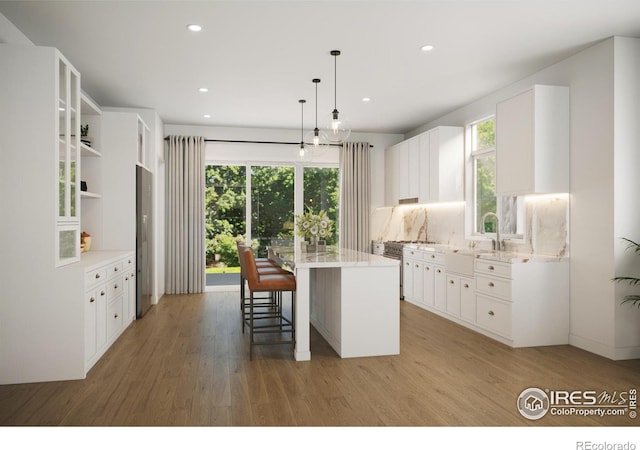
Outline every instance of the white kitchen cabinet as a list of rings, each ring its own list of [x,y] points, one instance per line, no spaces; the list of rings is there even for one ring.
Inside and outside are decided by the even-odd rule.
[[[446,298],[446,274],[444,266],[434,265],[434,304],[435,308],[441,311],[446,311],[447,307]]]
[[[569,87],[536,85],[529,89],[496,105],[496,193],[503,195],[518,195],[569,192],[570,123],[569,94]]]
[[[399,147],[395,145],[387,148],[385,151],[385,206],[393,206],[399,204]]]
[[[386,149],[385,156],[386,171],[385,172],[386,203],[389,207],[403,202],[412,203],[464,201],[464,152],[463,127],[440,126],[399,143]]]
[[[426,306],[433,307],[435,304],[435,265],[431,263],[426,262],[422,264],[423,274],[422,281],[423,279],[423,302]]]
[[[569,270],[568,261],[540,261],[532,260],[510,263],[477,259],[475,270],[476,316],[475,325],[490,336],[514,347],[520,347],[567,344],[569,337]]]
[[[462,127],[440,126],[429,131],[429,164],[427,168],[423,167],[422,174],[429,173],[429,202],[451,202],[464,200],[464,144]]]
[[[86,374],[134,319],[130,312],[131,304],[131,287],[127,280],[135,270],[135,254],[131,252],[89,252],[83,259],[85,295],[84,315],[85,319],[85,348],[84,373]]]
[[[147,127],[136,112],[103,108],[102,117],[102,139],[103,151],[102,162],[104,174],[102,182],[105,193],[102,198],[103,216],[102,228],[106,231],[102,240],[103,249],[136,249],[136,165],[138,164],[139,144],[142,138],[139,132]],[[148,151],[144,149],[140,154],[144,154]]]
[[[473,320],[475,313],[475,303],[473,286],[474,280],[469,278],[447,273],[446,278],[446,312],[451,315],[457,317],[461,317],[467,320]],[[471,311],[473,311],[473,316]]]

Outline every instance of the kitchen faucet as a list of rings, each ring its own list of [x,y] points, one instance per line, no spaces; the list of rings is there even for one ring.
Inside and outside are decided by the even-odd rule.
[[[496,221],[496,239],[493,243],[493,250],[497,250],[499,251],[503,249],[503,245],[501,244],[500,237],[500,225],[499,218],[496,213],[491,212],[487,212],[482,216],[481,221],[481,234],[485,234],[485,221],[487,216],[491,216],[495,217]]]

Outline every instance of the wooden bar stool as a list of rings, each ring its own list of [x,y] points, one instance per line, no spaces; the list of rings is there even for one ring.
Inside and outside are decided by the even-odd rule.
[[[295,329],[294,325],[295,311],[295,301],[296,283],[295,276],[290,272],[275,274],[260,274],[251,248],[244,248],[243,256],[246,272],[247,281],[250,292],[249,297],[248,314],[243,314],[243,331],[244,324],[248,325],[250,332],[250,361],[252,358],[254,345],[277,344],[292,344],[292,350],[295,346]],[[291,292],[291,315],[288,319],[284,314],[282,304],[267,313],[263,311],[256,313],[256,305],[254,295],[260,292],[272,293],[281,298],[283,292]],[[254,339],[257,334],[268,334],[278,334],[278,338],[259,340]],[[290,339],[283,339],[282,334],[290,333]]]

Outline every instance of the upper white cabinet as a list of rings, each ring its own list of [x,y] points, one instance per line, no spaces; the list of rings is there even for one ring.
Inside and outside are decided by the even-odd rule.
[[[464,200],[464,150],[463,127],[443,126],[428,131],[429,143],[429,163],[422,166],[421,176],[429,175],[429,195],[428,199],[420,197],[421,202],[448,202]]]
[[[496,171],[497,175],[496,190],[499,195],[520,195],[544,193],[560,193],[569,191],[570,120],[569,99],[569,87],[536,85],[517,95],[497,104],[496,117]]]
[[[464,201],[464,150],[463,127],[441,126],[428,131],[388,148],[385,153],[385,186],[386,190],[385,199],[387,205],[392,206],[401,203],[418,203]]]
[[[399,202],[399,148],[398,144],[390,147],[385,150],[385,205],[390,206],[397,205]]]

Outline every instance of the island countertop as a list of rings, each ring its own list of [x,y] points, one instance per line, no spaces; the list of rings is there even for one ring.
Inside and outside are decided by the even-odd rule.
[[[352,267],[372,267],[399,266],[400,261],[372,254],[344,248],[330,248],[325,251],[319,252],[305,252],[289,247],[273,247],[271,249],[276,257],[293,268]]]

